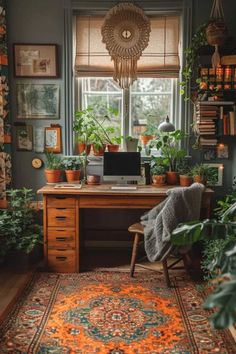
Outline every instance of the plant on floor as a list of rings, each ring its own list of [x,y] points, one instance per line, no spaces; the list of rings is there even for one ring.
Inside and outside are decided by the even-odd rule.
[[[208,219],[201,221],[195,221],[179,225],[172,233],[171,238],[171,242],[176,246],[191,245],[198,241],[202,241],[207,242],[205,251],[203,252],[204,258],[203,268],[208,271],[208,276],[213,277],[214,281],[213,285],[215,289],[208,297],[204,305],[206,309],[217,308],[216,312],[211,317],[211,321],[215,329],[222,329],[230,326],[236,322],[236,225],[235,221],[236,209],[236,203],[234,203],[222,214],[219,219]]]
[[[30,253],[38,243],[42,243],[43,234],[42,230],[42,226],[37,223],[35,219],[35,212],[31,206],[32,201],[34,200],[35,196],[31,189],[22,188],[24,189],[12,189],[7,191],[8,201],[8,208],[4,210],[0,210],[0,260],[3,261],[6,254],[10,249],[20,250],[26,253]]]

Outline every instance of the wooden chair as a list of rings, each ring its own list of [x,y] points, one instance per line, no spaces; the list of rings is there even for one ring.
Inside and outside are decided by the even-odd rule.
[[[134,239],[132,253],[130,268],[130,277],[134,277],[135,266],[137,265],[141,267],[146,268],[150,270],[150,268],[136,263],[137,259],[138,250],[138,246],[144,241],[144,228],[142,224],[140,223],[136,223],[129,226],[128,231],[133,234],[134,234]],[[163,271],[157,271],[163,274],[164,273],[165,280],[167,287],[171,287],[171,283],[169,275],[169,269],[182,269],[185,267],[176,267],[176,263],[177,265],[183,259],[181,255],[181,257],[177,259],[170,264],[167,263],[167,258],[161,261],[162,263]]]

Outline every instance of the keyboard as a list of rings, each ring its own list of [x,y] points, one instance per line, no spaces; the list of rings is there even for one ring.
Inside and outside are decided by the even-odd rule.
[[[111,186],[111,189],[114,190],[137,190],[137,187],[135,186]]]

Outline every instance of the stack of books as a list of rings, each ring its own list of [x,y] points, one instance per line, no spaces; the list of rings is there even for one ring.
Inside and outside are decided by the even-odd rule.
[[[196,115],[195,128],[198,135],[200,135],[200,144],[204,146],[205,145],[217,145],[217,124],[216,124],[219,118],[219,106],[211,102],[200,102],[197,104],[196,111]]]

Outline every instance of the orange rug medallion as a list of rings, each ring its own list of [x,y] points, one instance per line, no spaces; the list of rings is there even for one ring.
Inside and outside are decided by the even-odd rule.
[[[192,282],[178,278],[172,279],[174,288],[166,288],[162,277],[151,273],[138,273],[135,279],[131,279],[127,273],[99,272],[97,273],[65,274],[52,274],[44,273],[36,274],[17,303],[1,326],[0,339],[1,353],[42,353],[116,354],[152,354],[227,353],[236,353],[236,346],[228,331],[217,331],[212,330],[208,321],[209,314],[202,309],[203,299]]]

